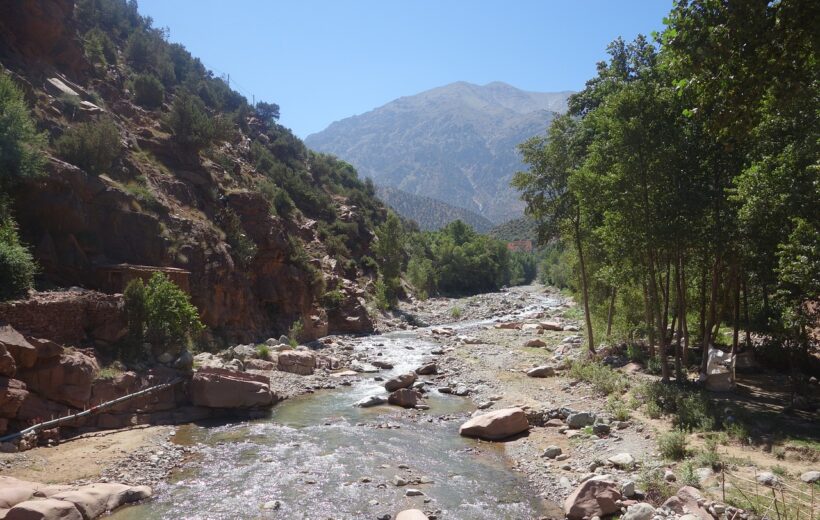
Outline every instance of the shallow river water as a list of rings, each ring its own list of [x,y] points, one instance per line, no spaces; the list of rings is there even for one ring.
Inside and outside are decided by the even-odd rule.
[[[481,454],[475,451],[478,441],[457,435],[462,419],[446,420],[446,415],[475,410],[470,399],[429,391],[424,401],[431,408],[420,415],[387,405],[364,409],[351,406],[368,395],[385,394],[382,383],[373,379],[377,374],[364,374],[351,386],[290,399],[277,405],[265,419],[218,426],[182,426],[176,436],[177,442],[202,444],[201,454],[168,483],[158,487],[153,501],[117,512],[111,517],[117,520],[146,519],[218,519],[255,518],[323,520],[374,519],[412,507],[427,510],[440,510],[439,519],[475,520],[530,519],[545,511],[543,500],[535,497],[524,477],[510,469],[501,444],[481,443]],[[412,332],[401,332],[359,339],[356,348],[383,352],[381,359],[394,363],[395,368],[378,374],[385,378],[412,370],[428,358],[435,345]],[[425,476],[424,483],[398,487],[390,481],[397,475],[406,479]],[[405,497],[407,488],[421,489],[423,496]],[[279,500],[279,509],[263,509],[264,503]]]

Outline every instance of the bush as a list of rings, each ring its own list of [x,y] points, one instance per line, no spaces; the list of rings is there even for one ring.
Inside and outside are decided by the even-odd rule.
[[[570,377],[591,383],[594,388],[598,391],[605,394],[611,394],[622,395],[628,387],[628,381],[623,375],[609,367],[600,363],[586,360],[578,360],[572,363],[569,372]]]
[[[663,413],[673,415],[672,420],[675,427],[688,431],[697,430],[709,431],[715,429],[717,424],[710,406],[708,395],[701,391],[691,390],[681,385],[666,384],[659,382],[643,384],[637,392],[647,399],[647,413],[650,414],[650,407],[653,414]]]
[[[37,131],[20,90],[6,74],[0,72],[0,195],[19,179],[36,176],[40,173],[44,160],[42,150],[45,145],[45,137]]]
[[[154,356],[158,356],[165,352],[176,354],[194,338],[204,327],[200,321],[198,311],[190,302],[189,296],[171,281],[162,273],[156,272],[145,285],[141,279],[131,280],[124,291],[125,310],[128,326],[128,335],[132,342],[148,341],[152,346]]]
[[[0,201],[0,301],[17,298],[24,297],[33,286],[34,276],[36,272],[36,264],[29,250],[20,243],[15,222],[7,213],[4,202]]]
[[[106,33],[100,29],[95,27],[84,34],[84,45],[85,53],[91,63],[95,65],[102,66],[109,64],[116,64],[117,60],[117,50],[115,45]]]
[[[322,297],[322,303],[325,308],[329,310],[339,308],[344,300],[344,295],[341,291],[337,290],[333,290],[325,293]]]
[[[162,84],[156,77],[151,74],[139,74],[134,79],[132,85],[134,95],[134,99],[137,104],[148,109],[155,109],[161,107],[164,99],[164,88]]]
[[[256,346],[256,351],[259,358],[265,360],[271,360],[271,351],[269,346],[265,344],[260,344]]]
[[[227,134],[224,121],[214,121],[208,116],[203,101],[187,92],[181,92],[175,96],[170,112],[166,118],[166,123],[170,127],[173,139],[182,150],[189,153],[197,153],[208,146],[217,139]]]
[[[121,148],[119,130],[112,120],[105,118],[98,121],[79,124],[66,131],[56,142],[56,147],[58,155],[67,161],[94,175],[98,175],[109,171],[115,159],[120,156]]]
[[[655,505],[659,505],[675,492],[672,488],[669,483],[664,480],[664,469],[645,469],[640,475],[638,479],[638,485],[644,493],[644,499],[648,502]]]
[[[231,248],[231,255],[237,265],[243,268],[249,266],[256,254],[257,250],[257,246],[246,234],[241,225],[241,222],[237,214],[231,208],[223,208],[217,216],[217,222],[224,232],[226,241]]]
[[[374,301],[376,306],[379,310],[384,311],[390,309],[391,305],[390,299],[388,296],[388,291],[384,282],[382,278],[379,278],[374,285],[375,290],[374,293]]]
[[[450,314],[451,318],[456,319],[462,318],[461,317],[463,313],[463,312],[461,308],[457,306],[455,306],[451,309]]]
[[[663,434],[659,437],[657,442],[660,453],[664,458],[674,460],[683,460],[686,456],[686,434],[682,431],[678,430],[674,430]]]
[[[620,396],[610,395],[607,400],[606,409],[612,415],[615,420],[622,421],[626,421],[630,419],[631,415],[630,409],[628,408],[627,404]]]
[[[298,320],[294,321],[288,331],[288,336],[291,347],[295,347],[299,345],[299,342],[303,340],[304,328],[301,319],[296,319]]]

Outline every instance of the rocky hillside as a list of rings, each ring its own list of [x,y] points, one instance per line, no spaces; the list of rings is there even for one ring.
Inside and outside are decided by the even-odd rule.
[[[509,241],[527,239],[531,240],[535,243],[538,237],[537,223],[530,217],[526,216],[511,220],[496,226],[489,230],[488,234],[494,238],[504,241]]]
[[[456,220],[460,220],[468,224],[475,230],[483,233],[487,231],[493,226],[492,222],[475,212],[448,204],[433,198],[413,194],[391,187],[377,186],[377,196],[400,215],[417,223],[422,230],[436,231]]]
[[[287,129],[277,123],[278,107],[273,103],[253,106],[189,54],[182,45],[167,43],[166,34],[137,13],[135,1],[44,0],[4,2],[0,7],[0,74],[9,76],[21,91],[46,142],[44,174],[15,184],[9,193],[23,240],[30,245],[40,268],[38,288],[79,286],[111,292],[122,291],[122,277],[136,269],[164,269],[183,278],[213,342],[251,340],[285,332],[300,319],[307,339],[335,332],[365,332],[373,327],[365,308],[365,287],[374,274],[369,259],[373,228],[386,216],[371,184],[364,184],[347,164],[309,150]]]
[[[305,142],[313,149],[334,154],[354,165],[362,175],[372,178],[376,183],[397,188],[410,193],[429,197],[476,212],[496,224],[521,216],[524,205],[509,185],[512,174],[523,168],[515,147],[528,138],[544,132],[555,114],[565,111],[569,92],[553,93],[526,92],[500,82],[480,86],[464,82],[459,82],[393,101],[372,111],[336,122],[323,131],[308,137]]]

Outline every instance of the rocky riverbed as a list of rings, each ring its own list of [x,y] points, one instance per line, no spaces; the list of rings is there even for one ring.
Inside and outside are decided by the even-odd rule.
[[[96,474],[62,480],[77,483],[116,481],[131,485],[154,484],[157,495],[150,502],[115,513],[117,519],[195,516],[202,518],[354,518],[395,519],[400,510],[416,510],[399,518],[464,519],[498,519],[583,518],[619,512],[632,520],[679,518],[692,513],[702,520],[746,517],[745,513],[709,499],[692,487],[684,486],[677,467],[664,463],[655,448],[658,425],[637,414],[624,421],[610,415],[605,400],[590,386],[566,376],[568,363],[586,352],[576,307],[560,294],[534,286],[460,299],[439,298],[406,304],[379,322],[380,335],[359,337],[332,336],[295,349],[285,346],[285,338],[268,340],[265,350],[255,345],[239,345],[221,354],[197,356],[196,365],[223,370],[239,370],[269,378],[272,392],[284,400],[271,410],[230,420],[162,429],[116,454],[117,439],[102,447],[104,456]],[[679,491],[660,508],[644,503],[643,476],[653,472]],[[5,459],[6,469],[25,474],[26,461],[42,455],[37,450]],[[714,475],[706,468],[696,468],[703,488],[714,484]],[[45,450],[66,450],[66,446],[92,443],[92,437]]]

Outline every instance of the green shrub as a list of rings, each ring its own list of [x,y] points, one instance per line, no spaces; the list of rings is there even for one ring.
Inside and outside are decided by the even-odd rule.
[[[699,466],[705,467],[709,467],[716,471],[719,470],[722,464],[720,456],[717,450],[717,444],[713,439],[707,438],[706,441],[706,447],[697,453],[696,461]]]
[[[231,256],[236,264],[244,268],[250,265],[257,252],[257,246],[247,235],[242,227],[241,222],[237,214],[231,208],[224,208],[218,213],[216,221],[225,233],[225,240],[231,248]]]
[[[700,480],[698,476],[695,472],[695,467],[692,461],[685,461],[680,467],[679,473],[680,475],[680,480],[683,485],[700,488]]]
[[[374,301],[377,308],[382,311],[385,311],[391,308],[391,305],[386,286],[382,278],[379,278],[374,285],[375,290],[374,293]]]
[[[115,45],[106,33],[99,28],[95,27],[84,34],[84,47],[85,53],[91,63],[98,66],[103,66],[107,64],[117,64],[117,50]]]
[[[570,365],[569,376],[576,379],[590,383],[598,391],[605,394],[612,394],[621,395],[625,392],[629,385],[628,380],[620,373],[607,366],[597,362],[585,360],[577,360]]]
[[[633,343],[629,343],[627,346],[627,358],[635,362],[644,362],[644,354],[643,350],[640,345]]]
[[[161,82],[153,74],[139,74],[133,79],[132,86],[134,94],[134,99],[137,104],[148,109],[155,109],[160,107],[163,103],[165,90]]]
[[[256,351],[259,358],[265,360],[271,360],[271,351],[269,346],[265,344],[260,344],[256,346]]]
[[[291,347],[295,347],[298,346],[300,341],[302,341],[304,333],[304,328],[303,323],[301,319],[296,319],[298,320],[294,321],[288,331],[288,336]]]
[[[198,311],[190,302],[189,296],[162,273],[156,272],[146,284],[140,279],[131,280],[124,291],[125,311],[128,327],[128,337],[137,345],[145,340],[151,344],[153,353],[156,357],[165,352],[176,354],[194,338],[204,327],[200,321]]]
[[[682,385],[666,384],[659,382],[653,382],[642,385],[636,392],[644,396],[647,402],[647,413],[652,405],[654,414],[655,408],[662,413],[672,415],[673,424],[678,428],[690,431],[695,430],[710,431],[715,429],[717,425],[710,403],[708,395],[704,391],[690,389]]]
[[[673,430],[659,436],[657,441],[659,450],[662,456],[667,459],[676,460],[683,460],[686,456],[686,436],[685,432],[678,430]]]
[[[218,139],[223,138],[228,134],[228,124],[223,118],[210,118],[202,101],[197,97],[183,90],[175,96],[171,109],[165,121],[171,130],[174,142],[184,151],[188,153],[197,153]]]
[[[0,301],[17,298],[24,297],[33,286],[34,276],[37,269],[36,264],[29,250],[20,243],[17,230],[16,224],[5,208],[5,204],[0,199]]]
[[[654,469],[647,469],[641,472],[638,479],[638,485],[644,493],[644,499],[654,505],[659,505],[665,501],[668,497],[674,494],[674,490],[664,478],[664,470],[656,468]]]
[[[606,409],[612,415],[615,420],[622,421],[626,421],[630,419],[631,413],[627,404],[620,396],[614,395],[610,395],[607,400]]]
[[[66,131],[57,141],[55,145],[59,156],[89,173],[94,175],[98,175],[109,171],[114,161],[121,154],[121,145],[119,131],[117,127],[111,119],[103,118],[98,121],[78,124]]]
[[[344,300],[344,295],[340,290],[336,290],[326,292],[322,297],[322,303],[325,308],[329,310],[339,308]]]
[[[38,133],[29,112],[22,93],[10,77],[0,71],[0,195],[19,179],[32,177],[40,174],[44,161],[43,149],[45,145],[45,138],[43,134]]]
[[[456,319],[460,319],[463,313],[463,312],[461,308],[457,306],[452,307],[450,313],[451,318]]]
[[[646,404],[645,408],[645,412],[647,416],[653,419],[658,419],[662,416],[663,412],[662,408],[654,401],[651,401]]]

